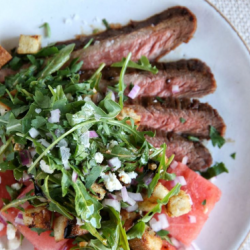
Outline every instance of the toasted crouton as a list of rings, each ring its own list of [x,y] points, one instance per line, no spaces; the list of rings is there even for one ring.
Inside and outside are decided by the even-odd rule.
[[[98,200],[102,200],[104,197],[106,193],[105,189],[103,189],[102,185],[95,183],[91,185],[92,190],[97,194],[95,195],[91,195],[94,197]]]
[[[157,205],[157,200],[161,200],[168,194],[169,190],[164,186],[160,183],[158,183],[155,188],[150,198],[148,198],[145,196],[143,201],[138,203],[139,207],[140,210],[144,212],[148,212],[152,209]]]
[[[145,231],[142,237],[142,239],[135,238],[135,239],[129,241],[129,243],[131,250],[161,250],[163,243],[162,239],[158,236],[156,235],[154,231],[152,231],[148,226]]]
[[[120,214],[122,218],[122,222],[123,220],[124,222],[123,228],[124,227],[126,231],[128,231],[140,217],[139,213],[133,212],[127,212],[126,210],[122,209]]]
[[[4,65],[10,60],[11,60],[12,56],[0,45],[0,68]]]
[[[24,212],[23,213],[23,218],[24,224],[30,228],[33,227],[45,229],[50,229],[51,221],[51,213],[44,207],[39,207],[35,208],[29,209]]]
[[[123,107],[122,111],[121,111],[117,117],[118,120],[122,120],[127,117],[131,117],[134,121],[134,124],[139,126],[140,125],[141,117],[142,116],[140,116],[132,109],[127,107]],[[129,120],[128,123],[130,123]]]
[[[191,211],[191,207],[190,198],[183,190],[179,190],[181,191],[176,195],[170,198],[170,199],[166,207],[167,214],[171,217],[178,217],[182,215],[186,214]]]
[[[63,216],[60,216],[56,218],[54,222],[54,237],[56,242],[60,241],[64,239],[64,233],[65,229],[67,226],[68,220],[67,218]]]
[[[40,50],[41,46],[41,36],[39,35],[27,36],[29,35],[20,35],[18,48],[17,51],[18,54],[34,54],[38,52]]]
[[[0,103],[0,114],[3,116],[7,111],[11,110],[11,108],[3,103],[1,101]]]

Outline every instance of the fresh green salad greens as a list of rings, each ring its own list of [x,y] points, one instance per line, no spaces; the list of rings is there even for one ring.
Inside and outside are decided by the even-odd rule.
[[[116,209],[102,204],[93,188],[93,184],[97,183],[106,187],[106,195],[120,190],[125,184],[116,177],[131,174],[138,185],[131,184],[127,191],[133,192],[147,190],[149,198],[160,179],[171,180],[176,177],[172,174],[168,174],[167,170],[174,156],[166,162],[166,144],[157,149],[146,141],[145,135],[153,136],[153,132],[139,132],[132,119],[128,117],[122,120],[116,118],[121,111],[123,107],[125,85],[123,79],[127,67],[133,67],[157,73],[157,69],[151,66],[147,58],[143,56],[138,64],[131,61],[131,53],[122,61],[112,66],[121,67],[120,77],[116,87],[119,103],[115,102],[110,93],[97,104],[92,101],[90,97],[94,95],[101,78],[101,71],[105,65],[101,64],[89,80],[81,81],[78,73],[83,63],[76,58],[69,63],[70,55],[74,48],[74,43],[66,46],[51,46],[43,49],[35,55],[29,55],[11,60],[9,67],[18,69],[25,63],[29,62],[30,66],[21,70],[16,74],[5,78],[5,86],[1,86],[0,91],[1,97],[0,102],[11,109],[0,117],[0,136],[3,144],[0,148],[1,161],[0,166],[0,171],[12,170],[17,181],[28,175],[36,188],[21,198],[16,198],[19,194],[8,186],[7,188],[13,200],[4,200],[5,205],[1,211],[5,211],[12,206],[22,210],[21,205],[28,201],[33,207],[44,206],[49,210],[60,214],[71,220],[80,220],[83,228],[90,232],[83,238],[89,242],[87,249],[129,249],[128,239],[141,238],[149,221],[155,213],[159,213],[163,205],[167,204],[168,200],[179,192],[180,185],[176,185],[163,200],[159,200],[155,208],[144,216],[126,233],[119,213]],[[142,171],[151,159],[160,163],[155,171]],[[149,173],[155,174],[150,184],[146,184],[145,179]],[[45,230],[34,227],[31,229],[39,234]],[[129,207],[128,202],[122,202],[122,207]],[[66,62],[68,66],[63,68]]]

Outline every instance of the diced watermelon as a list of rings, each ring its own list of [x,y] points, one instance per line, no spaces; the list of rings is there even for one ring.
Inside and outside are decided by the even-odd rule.
[[[52,231],[47,231],[39,235],[38,234],[27,227],[22,225],[16,225],[17,229],[21,232],[22,235],[30,241],[37,250],[59,250],[65,245],[67,241],[66,239],[62,241],[58,242],[55,242],[54,237],[49,236],[51,232]],[[9,221],[14,224],[15,219],[19,210],[15,208],[11,208],[7,210],[9,211],[8,212],[4,212],[2,213],[5,218]],[[33,184],[32,184],[26,188],[21,194],[19,197],[21,197],[32,189],[33,189]]]
[[[16,182],[13,176],[13,175],[12,171],[7,171],[5,172],[0,172],[0,205],[0,210],[3,206],[3,203],[2,198],[9,199],[10,199],[10,196],[6,189],[7,184],[9,186]],[[4,227],[0,232],[0,237],[6,234],[6,227]],[[1,220],[0,222],[1,224]]]
[[[176,248],[168,243],[169,242],[165,241],[164,240],[163,245],[161,249],[162,250],[176,250]]]
[[[174,173],[178,176],[183,176],[188,184],[180,188],[183,190],[188,194],[189,194],[193,202],[192,209],[189,213],[179,217],[174,218],[168,217],[169,226],[167,229],[172,236],[184,244],[188,246],[196,239],[205,223],[208,218],[209,214],[214,207],[215,203],[219,201],[221,195],[221,191],[216,186],[193,171],[183,164],[179,163],[177,167],[173,170],[174,169],[169,168],[169,173]],[[171,181],[160,181],[170,190],[173,186]],[[196,223],[190,223],[189,216],[196,216]],[[206,205],[201,204],[206,200]]]

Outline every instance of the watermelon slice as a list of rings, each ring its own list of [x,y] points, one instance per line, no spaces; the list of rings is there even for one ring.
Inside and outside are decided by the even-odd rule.
[[[188,194],[189,194],[193,202],[192,209],[189,213],[175,218],[168,217],[169,226],[167,229],[172,236],[187,246],[188,246],[196,239],[205,223],[208,218],[209,214],[219,200],[221,195],[221,191],[216,186],[193,171],[183,164],[179,163],[175,169],[168,168],[170,173],[174,173],[178,176],[183,176],[188,184],[180,188],[183,190]],[[173,186],[171,181],[165,181],[161,180],[162,184],[166,186],[170,190]],[[190,223],[190,216],[194,216],[196,219],[196,223]]]
[[[2,198],[9,199],[10,199],[9,193],[7,192],[6,187],[7,185],[10,186],[14,183],[16,182],[13,176],[13,175],[12,171],[7,171],[5,172],[0,172],[0,181],[0,209],[3,207],[3,203]],[[0,232],[0,237],[6,234],[6,227],[4,227]],[[1,224],[1,220],[0,222]]]
[[[30,241],[37,250],[58,250],[62,248],[66,243],[67,239],[64,240],[59,242],[55,242],[54,237],[50,236],[51,231],[47,231],[39,235],[38,234],[27,227],[22,225],[16,225],[17,228],[24,236],[26,238]],[[19,210],[15,208],[11,208],[6,212],[2,213],[5,218],[9,221],[14,224],[15,218],[18,214]],[[26,188],[21,194],[19,197],[21,197],[32,189],[33,189],[33,184],[32,184]]]

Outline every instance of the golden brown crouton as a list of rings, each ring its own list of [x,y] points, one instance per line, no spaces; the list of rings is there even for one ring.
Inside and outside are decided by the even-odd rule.
[[[0,44],[0,68],[6,64],[6,63],[12,59],[12,57]]]
[[[96,193],[96,197],[95,195],[90,195],[96,198],[98,200],[102,200],[105,196],[106,192],[105,189],[103,189],[102,185],[95,183],[91,185],[92,190]]]
[[[142,116],[140,116],[134,111],[135,110],[127,107],[123,107],[122,111],[121,111],[117,117],[118,120],[121,120],[127,117],[131,117],[134,121],[134,124],[139,126],[140,125],[141,117]],[[130,123],[129,120],[128,123]]]
[[[54,222],[54,237],[56,242],[60,241],[64,239],[64,232],[68,222],[68,219],[67,218],[63,216],[60,216],[56,218]]]
[[[35,208],[29,209],[24,212],[23,213],[23,218],[24,224],[30,228],[34,227],[39,228],[46,229],[50,229],[51,219],[51,213],[44,207],[39,207]]]
[[[17,51],[18,54],[34,54],[38,52],[40,50],[41,46],[41,36],[39,35],[27,36],[29,35],[20,35],[18,48]]]
[[[129,241],[129,243],[131,250],[161,250],[163,243],[162,239],[158,236],[156,235],[154,231],[153,231],[149,228],[147,228],[144,233],[142,237],[142,239],[135,238],[135,239]]]
[[[191,211],[191,206],[190,197],[182,190],[180,190],[179,194],[175,196],[171,197],[166,207],[166,210],[169,216],[172,217],[178,217],[182,215],[186,214]]]
[[[3,115],[8,111],[12,109],[3,103],[1,102],[0,102],[0,114]]]
[[[126,210],[122,209],[120,213],[120,214],[122,217],[122,221],[124,221],[125,222],[123,226],[124,227],[126,231],[128,231],[140,217],[139,213],[133,212],[127,212]]]

